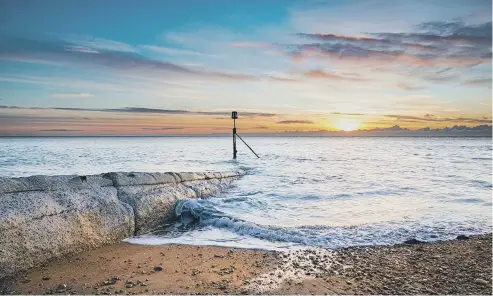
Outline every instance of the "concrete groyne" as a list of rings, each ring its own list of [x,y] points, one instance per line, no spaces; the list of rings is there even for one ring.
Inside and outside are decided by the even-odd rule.
[[[174,207],[177,200],[187,198],[200,198],[210,196],[227,188],[233,180],[245,173],[241,171],[231,172],[180,173],[151,173],[123,172],[81,176],[36,176],[21,178],[0,178],[0,278],[41,264],[53,258],[73,254],[118,242],[133,235],[147,232],[160,224],[170,222],[174,217]]]

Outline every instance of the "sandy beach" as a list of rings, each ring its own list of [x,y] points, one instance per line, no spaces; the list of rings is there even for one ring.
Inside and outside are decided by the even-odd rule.
[[[277,252],[235,249],[205,246],[172,245],[156,246],[145,246],[122,243],[59,259],[10,278],[1,280],[1,294],[238,294],[472,294],[491,294],[492,246],[492,235],[488,234],[435,243],[411,243],[389,246],[355,247],[333,250],[305,249]]]

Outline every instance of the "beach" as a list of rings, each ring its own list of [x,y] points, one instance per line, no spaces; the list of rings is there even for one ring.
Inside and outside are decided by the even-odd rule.
[[[329,250],[315,248],[284,251],[264,251],[205,246],[175,245],[150,246],[134,245],[125,242],[55,260],[1,281],[1,294],[240,294],[476,294],[491,294],[492,246],[492,234],[485,234],[447,241],[428,243],[413,241],[397,245],[385,246],[353,247]]]

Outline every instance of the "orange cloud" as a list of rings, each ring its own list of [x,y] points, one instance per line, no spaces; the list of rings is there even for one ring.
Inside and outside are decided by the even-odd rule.
[[[420,87],[412,86],[406,83],[398,83],[396,86],[397,88],[408,91],[418,90],[421,89]]]
[[[304,73],[304,76],[312,78],[319,78],[337,80],[344,80],[357,81],[361,81],[365,79],[354,77],[354,75],[348,76],[350,77],[327,72],[320,70],[314,70]]]

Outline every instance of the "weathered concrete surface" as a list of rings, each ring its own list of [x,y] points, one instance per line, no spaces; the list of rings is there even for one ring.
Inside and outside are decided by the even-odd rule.
[[[24,178],[0,178],[0,278],[45,262],[53,258],[83,251],[118,242],[135,234],[145,233],[160,224],[168,222],[174,218],[174,206],[177,200],[185,198],[199,198],[209,196],[227,188],[234,179],[245,173],[241,172],[220,173],[216,172],[198,173],[111,173],[87,176],[35,176]]]

